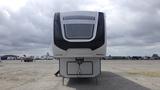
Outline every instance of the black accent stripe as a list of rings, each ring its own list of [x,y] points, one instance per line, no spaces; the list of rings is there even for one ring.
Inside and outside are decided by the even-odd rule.
[[[69,42],[64,39],[62,35],[61,25],[60,20],[60,13],[55,13],[54,18],[54,42],[56,46],[64,50],[66,50],[70,48],[91,48],[89,49],[94,50],[102,46],[105,42],[105,27],[104,14],[101,12],[99,12],[98,22],[97,29],[96,37],[91,41],[87,42]]]

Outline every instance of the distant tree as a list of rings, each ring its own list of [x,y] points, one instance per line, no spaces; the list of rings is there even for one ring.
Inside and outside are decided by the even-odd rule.
[[[152,57],[152,59],[159,59],[159,58],[158,54],[153,54]]]
[[[153,54],[152,57],[159,57],[158,54]]]
[[[50,56],[49,51],[48,53],[47,51],[46,56]]]
[[[24,55],[22,56],[26,57],[26,55]]]
[[[108,60],[112,59],[112,57],[110,54],[107,59],[110,59]]]

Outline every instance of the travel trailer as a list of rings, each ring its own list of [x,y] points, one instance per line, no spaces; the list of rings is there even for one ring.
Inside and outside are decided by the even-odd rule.
[[[105,17],[104,13],[100,12],[82,11],[74,11],[72,12],[58,12],[54,14],[53,31],[53,54],[54,58],[59,60],[59,69],[60,75],[64,78],[83,78],[96,77],[100,75],[101,71],[101,59],[105,57],[106,57],[106,38],[105,21]]]

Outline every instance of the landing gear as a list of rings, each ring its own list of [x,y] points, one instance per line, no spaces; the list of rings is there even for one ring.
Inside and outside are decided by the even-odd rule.
[[[57,78],[60,74],[60,70],[59,70],[54,74]]]
[[[64,77],[62,77],[62,85],[64,85]]]

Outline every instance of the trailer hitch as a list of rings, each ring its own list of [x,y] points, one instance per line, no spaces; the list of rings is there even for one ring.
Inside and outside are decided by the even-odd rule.
[[[78,65],[78,69],[77,74],[80,74],[81,72],[81,68],[80,67],[83,62],[84,62],[84,58],[78,58],[80,57],[74,59],[76,60]]]
[[[75,59],[80,66],[84,61],[84,58],[75,58]]]

